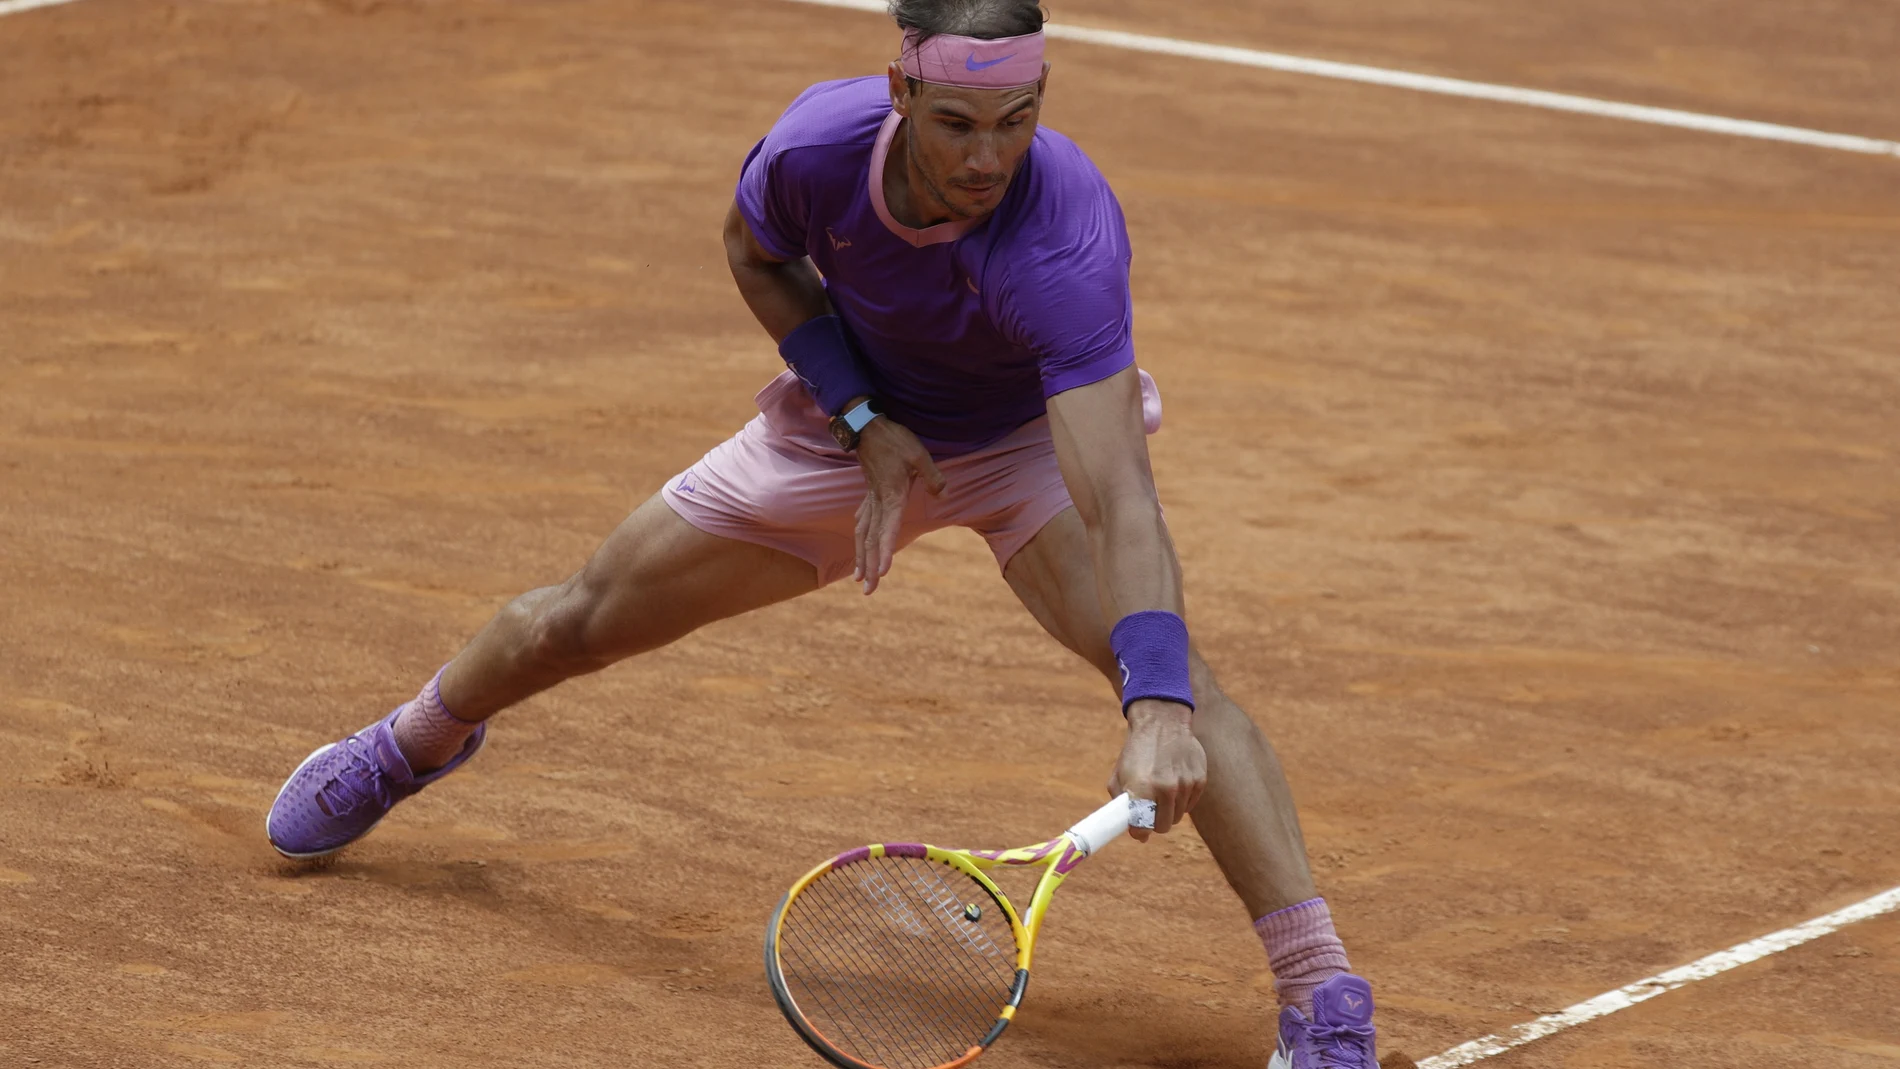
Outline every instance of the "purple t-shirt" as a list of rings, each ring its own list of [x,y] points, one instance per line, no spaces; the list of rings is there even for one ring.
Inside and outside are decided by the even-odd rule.
[[[913,230],[892,219],[882,200],[882,164],[897,126],[884,75],[814,85],[799,96],[745,161],[735,200],[759,242],[769,253],[788,260],[809,255],[824,277],[832,304],[858,344],[882,406],[941,457],[974,451],[1045,413],[1045,397],[1109,377],[1134,363],[1128,274],[1131,252],[1121,208],[1103,176],[1072,140],[1041,127],[998,208],[986,219]]]

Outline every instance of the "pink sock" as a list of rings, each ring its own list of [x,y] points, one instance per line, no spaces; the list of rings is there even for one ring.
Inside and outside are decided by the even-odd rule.
[[[454,717],[443,703],[440,694],[441,671],[422,690],[418,697],[403,706],[392,727],[398,747],[417,775],[443,768],[458,754],[479,725]]]
[[[1316,898],[1264,915],[1253,924],[1266,950],[1281,1005],[1297,1007],[1309,1019],[1313,1016],[1312,991],[1328,979],[1350,971],[1346,953],[1335,931],[1328,906],[1323,898]]]

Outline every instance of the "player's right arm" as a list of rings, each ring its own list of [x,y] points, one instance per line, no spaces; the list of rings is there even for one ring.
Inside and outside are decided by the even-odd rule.
[[[867,495],[857,514],[854,576],[868,596],[891,566],[912,481],[921,480],[929,494],[941,493],[946,480],[913,432],[882,415],[863,428],[856,453],[867,480]],[[820,275],[808,256],[789,261],[775,256],[760,243],[736,201],[725,220],[724,240],[729,266],[743,299],[764,328],[783,349],[787,337],[813,319],[832,314]],[[866,398],[861,394],[843,403],[846,410]]]
[[[757,319],[777,344],[809,320],[832,312],[819,273],[808,256],[789,261],[770,254],[758,240],[735,201],[726,217],[723,235],[728,264],[741,295]]]

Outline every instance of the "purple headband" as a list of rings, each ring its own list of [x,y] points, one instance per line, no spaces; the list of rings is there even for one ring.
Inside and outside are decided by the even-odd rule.
[[[1001,89],[1030,85],[1040,80],[1043,74],[1044,36],[1042,32],[997,39],[983,39],[946,34],[935,35],[919,43],[919,31],[913,28],[905,30],[901,58],[902,68],[908,76],[927,82],[977,89]]]

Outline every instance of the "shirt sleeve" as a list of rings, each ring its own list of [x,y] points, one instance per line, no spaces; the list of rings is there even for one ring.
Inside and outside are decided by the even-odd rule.
[[[773,144],[774,136],[768,133],[746,157],[736,189],[735,202],[757,240],[767,252],[782,260],[796,260],[806,255],[805,241],[809,216],[809,199],[798,178],[785,164],[787,153],[782,147]]]
[[[1134,364],[1129,268],[1132,255],[1121,208],[1100,176],[1087,196],[1066,198],[1060,220],[1040,228],[1041,241],[1031,236],[1005,255],[1006,282],[999,297],[999,324],[1007,337],[1037,354],[1045,398],[1107,378]]]

